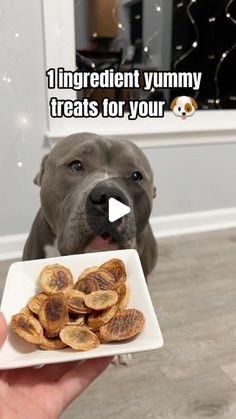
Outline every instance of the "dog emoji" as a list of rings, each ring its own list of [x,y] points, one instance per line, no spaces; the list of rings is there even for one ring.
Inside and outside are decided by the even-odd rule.
[[[198,108],[198,106],[196,102],[192,97],[184,96],[179,96],[181,97],[176,97],[172,102],[170,106],[170,108],[177,117],[181,117],[184,121],[185,120],[189,117],[193,116],[195,112]]]

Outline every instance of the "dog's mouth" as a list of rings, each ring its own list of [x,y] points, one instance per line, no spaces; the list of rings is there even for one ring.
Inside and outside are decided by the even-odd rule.
[[[183,115],[181,118],[183,119],[181,120],[186,120],[187,119],[187,115]]]
[[[86,251],[97,251],[112,250],[116,250],[120,248],[125,239],[125,222],[124,218],[123,218],[116,221],[111,227],[110,223],[103,226],[104,230],[96,233],[94,237],[89,243],[86,247]]]
[[[115,250],[119,249],[120,246],[118,242],[115,238],[113,238],[109,232],[104,232],[99,236],[95,236],[89,243],[84,251],[85,253],[88,252],[110,250]]]

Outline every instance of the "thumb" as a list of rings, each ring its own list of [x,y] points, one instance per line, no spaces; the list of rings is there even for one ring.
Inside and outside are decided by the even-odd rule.
[[[0,347],[2,346],[7,336],[7,326],[6,321],[2,313],[0,311]]]

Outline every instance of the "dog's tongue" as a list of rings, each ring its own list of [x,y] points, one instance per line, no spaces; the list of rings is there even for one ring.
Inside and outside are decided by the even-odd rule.
[[[187,116],[182,116],[182,120],[186,120],[187,118]]]
[[[117,244],[113,243],[110,243],[111,238],[110,237],[106,238],[104,238],[101,236],[96,236],[88,245],[85,250],[85,252],[99,251],[110,250],[115,250],[118,248]]]
[[[106,238],[105,240],[102,236],[97,236],[89,243],[89,247],[96,249],[99,249],[105,247],[109,245],[110,238]]]

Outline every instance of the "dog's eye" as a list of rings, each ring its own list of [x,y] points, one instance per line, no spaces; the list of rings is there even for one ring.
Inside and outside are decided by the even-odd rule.
[[[181,107],[178,107],[178,111],[180,112],[181,111]]]
[[[138,183],[142,181],[143,180],[143,176],[142,175],[139,171],[135,171],[130,177],[133,182]]]
[[[71,170],[73,172],[78,172],[84,170],[82,163],[80,160],[75,160],[71,162],[68,166]]]

